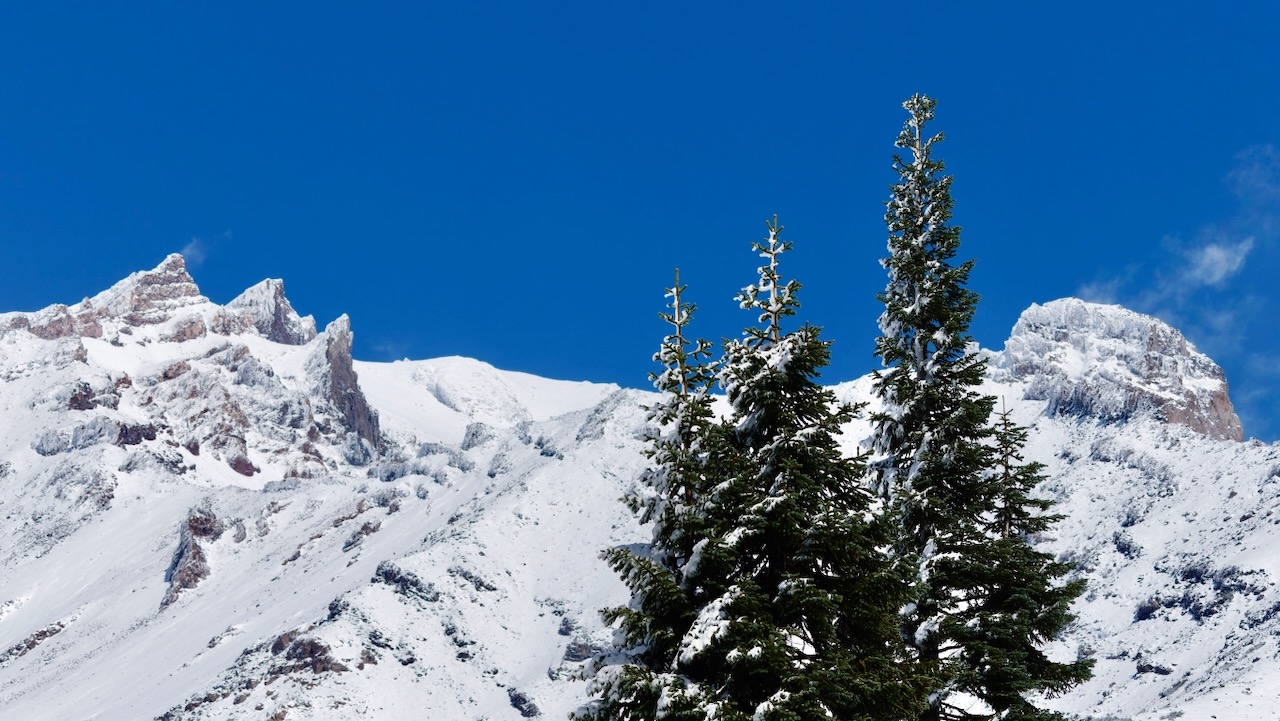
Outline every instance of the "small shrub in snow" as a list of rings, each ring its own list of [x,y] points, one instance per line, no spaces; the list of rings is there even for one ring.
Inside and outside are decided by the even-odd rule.
[[[1131,560],[1139,558],[1142,554],[1142,547],[1136,543],[1128,533],[1124,531],[1116,531],[1113,535],[1113,544],[1118,552],[1127,558]]]

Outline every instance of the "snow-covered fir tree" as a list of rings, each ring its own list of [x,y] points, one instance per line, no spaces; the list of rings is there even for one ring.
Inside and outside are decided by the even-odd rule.
[[[673,286],[667,290],[670,311],[660,315],[673,329],[663,340],[654,358],[664,369],[650,377],[663,397],[648,409],[648,418],[658,428],[647,451],[651,464],[642,478],[643,488],[626,500],[643,522],[653,522],[653,539],[644,555],[623,547],[606,550],[603,557],[632,590],[631,605],[604,610],[605,620],[618,626],[614,647],[591,661],[595,672],[589,692],[596,697],[574,715],[579,719],[629,719],[684,718],[683,710],[697,707],[706,694],[696,681],[678,669],[676,653],[695,616],[696,589],[684,580],[687,567],[707,528],[695,505],[705,489],[709,460],[722,454],[713,452],[716,438],[724,439],[723,426],[712,417],[710,392],[715,372],[710,364],[711,344],[703,339],[689,340],[686,331],[696,307],[685,300],[677,269]]]
[[[886,368],[876,373],[875,390],[884,407],[875,417],[873,480],[899,526],[895,552],[917,566],[914,599],[902,609],[902,634],[919,664],[938,678],[923,719],[1052,718],[1026,701],[1026,692],[1063,690],[1087,675],[1087,667],[1052,664],[1038,648],[1057,634],[1068,619],[1065,606],[1081,591],[1078,583],[1055,589],[1055,582],[1067,569],[1033,552],[1025,535],[1045,529],[1053,521],[1023,483],[1038,476],[1000,466],[1002,442],[1021,443],[1016,434],[998,437],[990,422],[994,399],[979,392],[986,366],[968,332],[979,297],[966,287],[973,261],[955,263],[961,230],[952,224],[951,178],[933,152],[943,135],[927,136],[925,126],[934,116],[935,100],[916,94],[903,105],[910,115],[895,145],[910,155],[894,154],[899,181],[893,186],[885,217],[888,229],[887,287],[878,297],[884,304],[876,350]],[[998,530],[1001,518],[1009,521],[1009,532]]]
[[[738,296],[742,307],[757,312],[759,325],[748,329],[743,339],[728,344],[721,379],[731,405],[734,437],[746,473],[719,486],[707,506],[716,526],[728,529],[721,541],[733,555],[724,595],[701,611],[697,624],[708,631],[701,649],[690,648],[692,660],[714,671],[724,690],[724,718],[781,719],[888,719],[909,717],[921,709],[928,684],[917,667],[906,665],[897,633],[898,610],[906,599],[908,574],[883,551],[888,537],[875,500],[865,484],[865,458],[844,456],[837,441],[841,426],[854,418],[859,409],[841,404],[817,380],[828,362],[830,345],[811,324],[787,334],[781,324],[798,309],[799,282],[782,280],[778,261],[789,248],[774,217],[765,242],[753,245],[764,261],[757,281]]]

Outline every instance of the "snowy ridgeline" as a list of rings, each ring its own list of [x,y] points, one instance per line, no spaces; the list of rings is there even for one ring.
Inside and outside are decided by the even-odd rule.
[[[463,357],[376,365],[351,360],[351,325],[343,316],[320,333],[288,304],[280,281],[265,281],[223,307],[203,299],[178,255],[79,304],[0,316],[0,709],[21,719],[562,718],[583,700],[582,662],[611,638],[595,611],[627,601],[625,589],[597,556],[602,548],[646,542],[648,534],[619,501],[642,469],[648,393],[506,372]],[[989,392],[1004,397],[1020,422],[1033,425],[1030,454],[1050,466],[1046,492],[1070,517],[1039,544],[1078,563],[1091,580],[1076,624],[1054,653],[1097,658],[1095,679],[1052,704],[1088,718],[1264,718],[1280,699],[1280,597],[1270,545],[1279,540],[1280,448],[1242,442],[1220,370],[1167,325],[1123,309],[1065,300],[1029,309],[1002,353],[992,353]],[[836,388],[844,399],[867,400],[870,382],[865,378]],[[855,422],[844,437],[851,451],[868,431]]]

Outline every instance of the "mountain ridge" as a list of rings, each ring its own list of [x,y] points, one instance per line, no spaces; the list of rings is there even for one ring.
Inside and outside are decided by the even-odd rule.
[[[647,391],[539,378],[463,358],[373,364],[351,359],[351,322],[344,315],[319,332],[292,309],[279,282],[263,281],[223,307],[201,296],[179,255],[133,275],[85,303],[0,316],[0,705],[23,718],[185,719],[298,718],[501,718],[560,717],[582,700],[581,662],[611,636],[594,611],[626,601],[625,589],[595,554],[603,547],[647,542],[648,533],[619,501],[644,466]],[[1095,680],[1051,703],[1083,717],[1157,718],[1173,711],[1243,719],[1280,700],[1268,679],[1280,677],[1280,594],[1267,544],[1279,539],[1280,447],[1234,440],[1222,371],[1166,325],[1123,309],[1063,300],[1028,309],[1004,351],[993,351],[985,392],[1007,398],[1017,420],[1033,427],[1027,455],[1048,464],[1051,475],[1043,489],[1069,518],[1040,546],[1080,565],[1092,581],[1075,625],[1053,652],[1097,658]],[[868,400],[868,377],[835,386],[842,399]],[[846,428],[844,443],[853,452],[869,427],[863,419]],[[1070,322],[1095,329],[1084,340]]]

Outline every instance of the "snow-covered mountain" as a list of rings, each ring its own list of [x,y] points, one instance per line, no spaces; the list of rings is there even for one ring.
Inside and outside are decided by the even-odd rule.
[[[177,255],[78,304],[0,315],[0,715],[5,719],[474,719],[561,718],[583,700],[582,661],[610,638],[595,610],[626,602],[626,590],[597,557],[601,548],[647,541],[648,533],[618,501],[643,467],[646,392],[537,378],[460,357],[388,364],[353,361],[351,324],[344,315],[317,334],[314,319],[297,315],[278,280],[264,281],[222,307],[204,298]],[[1280,447],[1244,441],[1220,369],[1167,324],[1120,308],[1067,299],[1026,310],[1003,351],[990,353],[988,389],[1033,428],[1029,455],[1050,465],[1045,488],[1069,518],[1039,544],[1078,563],[1091,581],[1076,624],[1054,652],[1097,658],[1095,679],[1052,704],[1087,718],[1267,718],[1280,706],[1280,566],[1269,548],[1280,540]],[[867,378],[836,387],[844,399],[868,399]],[[869,430],[855,422],[844,437],[852,450]]]

